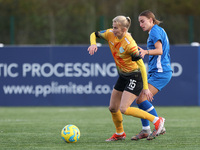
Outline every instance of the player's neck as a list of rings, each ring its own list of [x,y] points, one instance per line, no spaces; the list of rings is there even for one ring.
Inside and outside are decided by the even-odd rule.
[[[126,32],[125,31],[122,35],[117,37],[120,41],[124,36],[125,36]]]

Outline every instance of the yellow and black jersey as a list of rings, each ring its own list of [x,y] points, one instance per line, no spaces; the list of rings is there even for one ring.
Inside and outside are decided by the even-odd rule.
[[[147,78],[146,69],[142,59],[141,60],[140,54],[138,50],[138,47],[135,41],[129,33],[126,33],[124,37],[122,39],[118,39],[114,34],[112,29],[109,29],[105,30],[97,32],[91,34],[90,39],[91,45],[94,44],[96,44],[96,37],[105,39],[108,43],[115,62],[116,64],[117,69],[120,75],[130,76],[132,73],[141,70],[143,82],[143,89],[148,89],[148,85]]]
[[[99,37],[105,39],[108,43],[112,54],[116,64],[116,66],[119,72],[120,73],[125,74],[123,75],[129,74],[139,69],[139,68],[136,62],[134,62],[141,58],[138,50],[138,47],[136,43],[132,37],[129,33],[125,33],[127,34],[121,39],[118,39],[114,34],[112,31],[112,29],[108,29],[103,31],[97,32],[95,33],[97,37]]]

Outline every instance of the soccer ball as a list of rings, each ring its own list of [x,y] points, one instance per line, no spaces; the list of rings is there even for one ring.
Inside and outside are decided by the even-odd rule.
[[[68,143],[74,143],[78,141],[80,137],[80,132],[79,128],[74,125],[67,125],[62,129],[61,134],[61,136],[64,141]]]

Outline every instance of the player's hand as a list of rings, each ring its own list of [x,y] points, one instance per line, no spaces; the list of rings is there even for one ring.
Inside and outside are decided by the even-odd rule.
[[[148,51],[143,49],[142,48],[138,46],[138,47],[140,54],[140,55],[143,59],[145,55],[148,54]]]
[[[89,46],[88,50],[90,55],[94,55],[95,52],[97,52],[97,48],[98,50],[97,45],[93,44],[94,45]]]
[[[146,96],[147,100],[151,102],[153,101],[153,95],[149,89],[143,89],[142,91],[142,95],[145,96]]]

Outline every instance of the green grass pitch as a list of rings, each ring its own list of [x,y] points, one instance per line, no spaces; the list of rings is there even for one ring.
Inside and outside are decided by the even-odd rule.
[[[111,115],[107,107],[0,107],[0,150],[124,150],[122,149],[130,150],[132,149],[139,150],[195,150],[200,149],[200,107],[156,107],[158,114],[166,118],[165,126],[167,131],[166,135],[161,135],[152,141],[148,141],[144,139],[137,141],[131,141],[130,138],[141,130],[141,124],[140,119],[129,116],[123,116],[124,122],[124,128],[127,135],[126,140],[122,141],[109,142],[105,142],[105,139],[110,138],[115,131],[114,126],[112,122]],[[60,134],[63,127],[68,124],[74,124],[80,129],[81,135],[77,143],[65,143]]]

